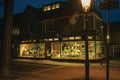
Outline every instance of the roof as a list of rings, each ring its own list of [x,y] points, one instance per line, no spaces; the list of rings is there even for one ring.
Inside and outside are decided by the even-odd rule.
[[[53,10],[44,12],[42,14],[42,19],[49,19],[59,17],[63,16],[61,17],[75,14],[83,13],[82,6],[80,3],[80,0],[69,0],[65,2],[60,2],[61,6],[60,9]],[[94,2],[93,0],[92,4],[93,4],[91,7],[90,12],[96,12],[101,18],[100,14],[95,7]],[[50,4],[49,3],[49,5],[50,5]]]
[[[47,4],[42,7],[38,9],[37,9],[30,5],[27,6],[24,12],[20,13],[16,15],[15,14],[14,23],[15,24],[21,23],[19,24],[24,23],[28,23],[32,22],[32,23],[36,21],[39,21],[47,19],[51,19],[61,17],[68,16],[76,14],[83,13],[81,3],[80,5],[80,0],[69,0],[67,1],[60,1],[49,4]],[[51,5],[55,4],[53,3],[60,3],[60,8],[54,10],[46,11],[44,12],[43,10],[44,6]],[[94,2],[93,0],[92,5],[90,11],[92,12],[96,12],[101,18],[100,14],[95,7]]]

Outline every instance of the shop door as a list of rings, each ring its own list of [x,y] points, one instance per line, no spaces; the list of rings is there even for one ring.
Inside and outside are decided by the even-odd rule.
[[[45,54],[46,59],[51,59],[51,43],[46,43],[46,50],[45,48],[46,52],[46,56]]]

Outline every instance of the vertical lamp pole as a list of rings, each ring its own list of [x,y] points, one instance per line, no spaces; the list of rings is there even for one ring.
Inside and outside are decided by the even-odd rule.
[[[110,37],[110,23],[109,25],[110,21],[110,18],[109,20],[110,14],[110,10],[113,9],[118,9],[119,7],[119,0],[103,0],[103,2],[100,2],[99,5],[99,9],[104,10],[108,11],[107,12],[107,23],[105,35],[105,42],[106,56],[106,80],[109,80],[109,51]]]
[[[109,21],[110,23],[109,18],[109,12],[110,12],[108,8],[107,11],[107,23],[106,36],[107,40],[106,38],[106,80],[109,80],[109,46],[108,48],[110,41],[110,26]]]
[[[86,28],[86,32],[85,30],[86,34],[85,45],[85,53],[86,51],[85,58],[86,56],[85,65],[85,80],[89,80],[89,59],[88,46],[88,28],[87,21],[88,23],[87,18],[87,14],[90,8],[91,4],[91,0],[81,0],[82,7],[84,12],[85,12],[85,16],[86,20],[85,18]]]

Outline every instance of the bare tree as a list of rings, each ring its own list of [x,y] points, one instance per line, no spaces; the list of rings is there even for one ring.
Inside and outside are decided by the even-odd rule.
[[[10,78],[10,62],[11,48],[11,34],[13,23],[13,14],[14,4],[14,0],[4,0],[4,19],[3,17],[4,21],[4,29],[3,38],[3,42],[2,57],[2,74],[3,78],[9,78],[10,80],[9,76]]]

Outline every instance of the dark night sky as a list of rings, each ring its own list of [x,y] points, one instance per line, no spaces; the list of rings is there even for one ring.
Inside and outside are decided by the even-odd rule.
[[[65,0],[15,0],[14,11],[15,15],[17,13],[23,12],[28,4],[29,4],[36,8],[39,8],[46,4],[58,1],[67,1]],[[120,7],[119,5],[119,9],[113,10],[110,11],[110,21],[120,21]],[[100,9],[101,14],[102,12],[103,21],[106,21],[106,11],[101,11]],[[3,10],[4,10],[2,6],[0,6],[0,17],[4,16],[3,15]],[[95,0],[96,6],[97,8],[98,6],[98,2],[103,1],[101,0]],[[120,0],[119,0],[119,4],[120,4]]]

